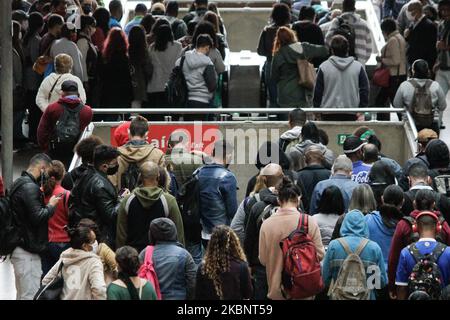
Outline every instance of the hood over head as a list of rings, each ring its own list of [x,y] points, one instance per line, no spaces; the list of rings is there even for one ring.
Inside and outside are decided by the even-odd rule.
[[[173,221],[167,218],[157,218],[152,221],[150,225],[149,236],[150,243],[154,244],[161,241],[170,242],[177,242],[177,230],[175,225]]]
[[[366,238],[370,237],[369,236],[369,229],[364,215],[358,210],[352,210],[345,215],[340,232],[342,237],[351,236]]]

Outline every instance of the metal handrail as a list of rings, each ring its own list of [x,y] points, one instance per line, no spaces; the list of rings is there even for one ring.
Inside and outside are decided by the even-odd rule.
[[[218,114],[241,113],[267,113],[276,114],[287,113],[293,110],[295,108],[151,108],[153,109],[145,108],[96,108],[92,110],[96,114],[125,114],[129,113],[142,114]],[[364,112],[373,113],[392,113],[405,112],[405,109],[401,108],[303,108],[301,109],[307,113],[366,113]]]

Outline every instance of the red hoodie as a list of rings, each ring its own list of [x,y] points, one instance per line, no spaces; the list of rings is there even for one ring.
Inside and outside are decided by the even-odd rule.
[[[410,236],[412,229],[409,223],[404,220],[402,220],[397,224],[395,232],[392,239],[389,256],[388,263],[388,269],[389,291],[395,293],[395,280],[397,269],[398,264],[401,252],[403,248],[410,244]],[[447,222],[444,222],[442,232],[445,244],[450,245],[450,228]],[[415,219],[421,211],[415,210],[409,215]],[[440,217],[441,213],[437,211],[433,212]]]
[[[70,108],[75,108],[81,103],[81,99],[68,99],[63,97],[56,102],[49,105],[41,117],[37,132],[37,139],[39,144],[43,151],[48,151],[49,143],[51,138],[54,133],[56,123],[62,115],[64,111],[63,103]],[[80,119],[80,128],[81,132],[88,126],[91,121],[93,116],[93,112],[90,106],[85,105],[81,110],[79,115]]]
[[[65,194],[59,202],[56,208],[53,216],[49,219],[48,224],[48,242],[66,243],[70,242],[70,238],[64,228],[68,223],[68,201],[70,194],[70,192],[64,189],[61,185],[57,185],[53,192],[50,196],[45,197],[45,202],[47,205],[52,195],[57,195],[61,193]]]

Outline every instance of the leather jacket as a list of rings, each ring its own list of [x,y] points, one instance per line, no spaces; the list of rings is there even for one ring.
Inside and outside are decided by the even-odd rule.
[[[96,170],[90,165],[76,182],[69,198],[69,225],[74,226],[83,218],[88,218],[97,223],[101,235],[107,244],[114,247],[115,231],[116,226],[117,210],[120,203],[118,198],[116,190],[105,174]]]
[[[38,254],[43,252],[46,248],[48,241],[48,221],[54,213],[55,207],[49,205],[45,206],[44,196],[36,179],[30,173],[23,171],[21,177],[14,182],[13,189],[17,188],[11,195],[11,204],[19,229],[21,240],[18,246],[29,252]]]

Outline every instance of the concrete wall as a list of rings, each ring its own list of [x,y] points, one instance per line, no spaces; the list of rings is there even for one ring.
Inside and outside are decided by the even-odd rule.
[[[257,174],[257,170],[254,164],[256,159],[256,155],[257,151],[262,144],[268,140],[277,142],[280,134],[287,130],[286,122],[264,122],[216,122],[222,135],[234,143],[235,150],[234,155],[234,162],[240,161],[240,164],[231,164],[230,169],[236,174],[239,185],[238,197],[241,201],[244,196],[248,180],[253,176]],[[337,138],[338,134],[350,134],[358,127],[364,125],[368,126],[375,131],[383,145],[382,152],[386,155],[398,161],[401,165],[414,154],[414,142],[409,127],[401,122],[347,122],[343,123],[335,122],[317,122],[317,125],[328,133],[329,137],[329,143],[328,147],[337,155],[342,153],[342,146],[338,145]],[[106,142],[110,142],[110,128],[118,124],[94,124],[93,134],[100,136]],[[173,125],[176,123],[165,123],[169,125]]]

